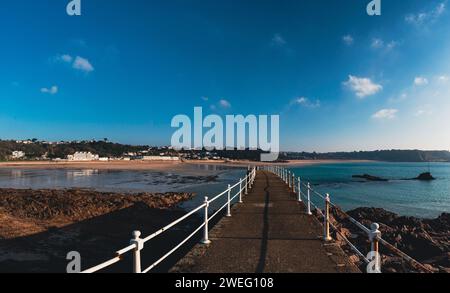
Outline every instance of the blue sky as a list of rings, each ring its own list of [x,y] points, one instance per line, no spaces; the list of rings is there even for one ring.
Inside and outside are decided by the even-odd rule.
[[[450,149],[450,132],[446,129],[450,122],[450,10],[448,0],[383,0],[382,17],[369,17],[366,13],[367,0],[259,0],[127,0],[82,0],[82,17],[69,17],[65,12],[66,0],[40,0],[36,1],[9,1],[1,4],[0,33],[2,37],[0,52],[2,59],[0,69],[0,138],[38,138],[48,140],[106,138],[124,143],[162,145],[169,144],[172,133],[170,122],[174,114],[192,114],[194,106],[203,106],[207,113],[230,114],[280,114],[281,150],[334,151],[388,149],[393,148]]]

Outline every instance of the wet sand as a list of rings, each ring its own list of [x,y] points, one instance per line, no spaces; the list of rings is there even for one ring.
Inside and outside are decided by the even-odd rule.
[[[67,162],[39,161],[35,162],[31,161],[23,162],[0,162],[0,168],[10,168],[43,169],[86,169],[109,170],[141,170],[164,171],[182,171],[186,166],[193,165],[212,165],[232,167],[260,166],[271,165],[276,165],[292,167],[297,166],[304,166],[320,164],[333,164],[344,163],[367,162],[370,161],[358,160],[295,160],[277,163],[256,162],[243,160],[237,161],[213,160],[195,160],[174,162],[172,161],[134,161],[119,161],[101,162],[97,161],[91,162]]]

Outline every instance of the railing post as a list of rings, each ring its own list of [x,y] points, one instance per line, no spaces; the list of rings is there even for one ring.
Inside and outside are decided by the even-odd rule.
[[[298,201],[301,202],[302,202],[301,193],[301,179],[302,178],[298,177]]]
[[[249,194],[248,193],[248,189],[249,179],[250,173],[248,173],[245,179],[245,187],[244,185],[245,195]]]
[[[140,252],[143,248],[144,247],[144,243],[142,239],[140,237],[142,232],[138,231],[134,231],[132,234],[132,239],[130,240],[130,244],[134,244],[137,246],[136,247],[133,252],[133,273],[140,273],[142,272],[141,267],[141,256]]]
[[[292,188],[294,194],[295,192],[295,175],[296,174],[292,173]]]
[[[229,183],[228,187],[227,198],[228,202],[227,207],[227,215],[225,216],[230,217],[231,217],[231,186]]]
[[[307,185],[307,213],[308,215],[312,215],[311,208],[310,191],[311,191],[310,184],[309,182]]]
[[[329,217],[330,203],[330,196],[331,195],[327,194],[325,200],[325,207],[324,226],[324,241],[331,241],[332,239],[330,236],[330,221]]]
[[[289,171],[288,174],[288,186],[290,190],[291,187],[291,171]]]
[[[371,251],[377,252],[378,254],[379,250],[379,238],[381,238],[381,233],[379,230],[379,224],[375,223],[374,222],[371,226],[371,230],[369,236],[371,243]]]
[[[381,233],[379,230],[380,225],[376,223],[372,223],[370,232],[369,233],[369,239],[371,243],[371,251],[370,255],[372,256],[372,259],[368,259],[371,261],[375,261],[375,265],[374,268],[368,268],[371,273],[381,273],[381,262],[379,250],[379,240],[381,237]]]
[[[242,197],[243,199],[242,190],[243,192],[242,184],[243,180],[241,177],[239,184],[239,203],[243,203]]]
[[[201,243],[206,245],[211,243],[211,241],[209,239],[209,216],[208,212],[209,204],[208,197],[205,197],[204,202],[205,206],[204,211],[204,235],[202,240]]]

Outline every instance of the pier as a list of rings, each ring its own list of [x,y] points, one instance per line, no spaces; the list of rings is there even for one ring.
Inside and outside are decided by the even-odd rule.
[[[233,185],[229,185],[223,192],[211,198],[205,197],[202,204],[171,223],[144,238],[139,231],[134,231],[128,246],[116,251],[111,259],[81,272],[92,273],[101,271],[123,260],[131,254],[133,261],[132,273],[150,273],[189,244],[192,248],[172,266],[169,272],[176,273],[362,273],[382,273],[382,257],[380,247],[396,255],[406,263],[421,272],[431,272],[428,268],[383,239],[378,223],[373,223],[367,227],[349,215],[333,203],[329,194],[324,195],[316,191],[309,182],[305,182],[288,169],[277,166],[249,168],[246,176]],[[201,225],[185,233],[189,235],[180,241],[173,247],[167,247],[164,255],[152,255],[152,264],[142,264],[141,252],[150,252],[152,241],[191,218],[200,219]],[[361,231],[367,240],[367,247],[362,249],[357,247],[341,232],[338,222],[332,221],[330,212],[332,208],[339,212],[348,221]],[[337,238],[346,244],[347,249],[360,260],[363,266],[356,266],[337,242]],[[324,209],[317,207],[318,201],[323,203]],[[212,205],[221,207],[212,210]],[[367,255],[360,251],[370,251]]]
[[[244,202],[235,206],[230,217],[226,217],[219,222],[210,233],[211,243],[206,247],[200,243],[170,271],[172,272],[193,273],[337,273],[356,273],[361,271],[350,262],[344,252],[337,245],[323,242],[323,228],[321,223],[313,216],[307,214],[307,209],[303,202],[299,202],[296,195],[281,179],[271,172],[258,170],[254,185],[250,193],[244,198]]]

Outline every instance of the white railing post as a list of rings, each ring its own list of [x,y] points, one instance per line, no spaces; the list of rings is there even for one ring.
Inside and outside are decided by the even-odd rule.
[[[211,243],[211,241],[209,239],[209,216],[208,212],[209,204],[208,197],[205,197],[204,202],[205,206],[204,211],[204,235],[202,240],[201,243],[206,245]]]
[[[311,208],[310,191],[311,191],[310,184],[309,182],[307,185],[307,213],[308,215],[312,215]]]
[[[325,206],[324,225],[324,241],[331,241],[332,239],[330,236],[330,224],[329,219],[330,201],[330,196],[331,195],[327,194],[325,200]]]
[[[381,273],[381,262],[379,250],[379,240],[381,237],[381,233],[379,230],[380,225],[376,223],[372,223],[370,232],[369,233],[369,239],[371,243],[371,250],[370,254],[373,258],[368,260],[373,261],[375,261],[375,266],[372,268],[368,268],[369,273]]]
[[[288,186],[290,190],[291,186],[291,171],[289,171],[288,174],[288,179],[287,177],[288,181]]]
[[[133,251],[133,273],[140,273],[142,272],[141,267],[141,256],[140,252],[143,248],[144,247],[144,243],[142,239],[140,237],[142,232],[138,231],[134,231],[132,234],[133,237],[130,241],[130,245],[134,244],[136,246],[134,250]]]
[[[295,192],[295,175],[296,174],[292,173],[292,188],[294,194]]]
[[[371,251],[378,252],[379,252],[379,240],[381,237],[381,233],[379,230],[379,224],[375,223],[374,222],[371,226],[371,230],[369,236],[371,244]]]
[[[298,177],[298,201],[301,202],[302,202],[301,193],[301,179],[302,178]]]
[[[243,180],[241,177],[239,184],[239,203],[243,203],[243,199],[242,201],[243,196],[242,191],[243,191],[242,184]]]
[[[228,187],[227,198],[228,202],[227,207],[227,215],[225,216],[230,217],[231,217],[231,186],[229,183]]]
[[[245,183],[244,187],[245,191],[245,195],[249,194],[248,193],[248,189],[249,179],[250,174],[249,172],[245,178]]]

